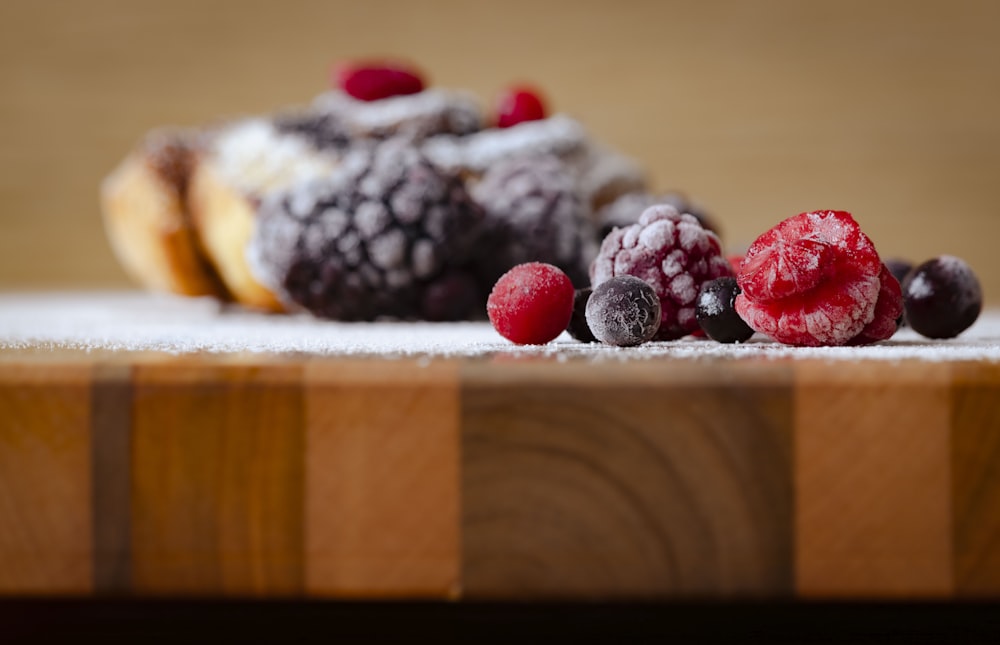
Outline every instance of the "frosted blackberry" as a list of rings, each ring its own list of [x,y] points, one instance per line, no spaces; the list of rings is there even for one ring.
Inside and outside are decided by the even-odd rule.
[[[703,283],[696,305],[696,314],[699,325],[708,337],[721,343],[734,343],[747,341],[755,333],[735,310],[735,300],[740,291],[735,278],[726,276]]]
[[[653,338],[660,325],[661,308],[659,299],[653,288],[641,279],[627,275],[612,278],[596,286],[587,302],[586,309],[586,318],[588,326],[597,339],[607,344],[626,347],[639,345]]]
[[[311,112],[280,115],[275,119],[275,127],[280,132],[299,135],[306,139],[316,148],[320,150],[331,150],[342,152],[348,149],[352,143],[352,136],[340,119],[333,115]]]
[[[549,155],[504,159],[488,169],[480,182],[471,189],[472,198],[486,211],[488,239],[483,251],[482,266],[485,281],[490,285],[508,269],[521,263],[536,261],[552,264],[563,270],[577,287],[588,284],[587,267],[595,249],[589,222],[589,211],[582,199],[573,177],[557,157]]]
[[[974,323],[981,312],[983,301],[979,280],[969,265],[957,257],[944,255],[923,263],[909,273],[902,286],[903,299],[907,323],[913,329],[926,337],[938,339],[955,337]]]
[[[664,204],[674,207],[678,212],[692,215],[706,228],[719,235],[720,229],[711,217],[703,209],[692,202],[682,193],[674,191],[668,193],[657,195],[645,192],[631,192],[625,194],[598,210],[595,218],[598,225],[598,235],[601,240],[615,228],[623,228],[637,223],[640,216],[647,208],[659,204]]]
[[[660,327],[655,337],[658,340],[672,340],[689,334],[698,328],[695,310],[695,302],[702,284],[715,278],[734,275],[731,266],[721,251],[719,237],[702,227],[693,216],[679,213],[672,206],[658,205],[645,210],[636,224],[615,230],[606,237],[591,268],[592,283],[597,285],[615,276],[632,275],[648,282],[659,296],[662,311]]]
[[[257,277],[287,300],[321,317],[347,321],[368,321],[382,318],[405,319],[463,319],[481,309],[486,296],[463,270],[481,232],[482,212],[467,196],[460,178],[442,174],[411,145],[401,140],[390,140],[370,148],[351,151],[332,175],[269,197],[259,209],[257,226],[247,254]]]
[[[581,342],[591,343],[597,341],[586,320],[586,306],[593,289],[588,287],[575,291],[573,308],[573,312],[568,326],[567,331],[573,338]]]

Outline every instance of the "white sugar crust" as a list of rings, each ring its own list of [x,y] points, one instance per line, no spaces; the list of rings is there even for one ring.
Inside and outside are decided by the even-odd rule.
[[[963,361],[1000,362],[1000,310],[987,310],[971,328],[954,340],[928,340],[905,328],[890,340],[864,347],[787,347],[757,335],[746,343],[730,345],[690,338],[626,348],[580,343],[564,334],[548,345],[519,347],[501,338],[488,323],[341,323],[318,320],[306,315],[279,315],[258,313],[224,306],[209,298],[185,298],[136,292],[0,294],[0,350],[59,348],[96,351],[232,354],[304,354],[322,356],[372,356],[388,359],[404,357],[487,357],[512,354],[566,360],[619,361],[681,359],[735,359],[774,360],[817,359],[833,361],[886,361],[917,360],[939,362]]]

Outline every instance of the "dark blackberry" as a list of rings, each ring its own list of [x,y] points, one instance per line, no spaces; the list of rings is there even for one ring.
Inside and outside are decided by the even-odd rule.
[[[705,228],[720,236],[720,229],[711,216],[700,207],[693,203],[681,192],[673,191],[664,194],[656,195],[644,192],[634,192],[626,193],[602,208],[596,213],[599,240],[603,240],[614,228],[622,228],[635,224],[643,212],[652,205],[666,204],[674,207],[678,212],[692,215]]]
[[[484,249],[482,267],[485,282],[491,284],[512,266],[534,261],[552,264],[563,270],[577,288],[589,284],[587,268],[596,247],[592,240],[588,208],[582,199],[574,178],[558,158],[551,155],[508,158],[488,168],[482,180],[471,189],[472,198],[483,207],[487,217],[487,245]]]
[[[981,288],[978,278],[967,263],[954,256],[944,255],[925,262],[909,272],[902,287],[906,321],[911,328],[926,337],[938,339],[955,337],[974,323],[981,312],[983,301]]]
[[[566,331],[575,339],[581,342],[590,343],[597,341],[586,320],[586,307],[593,290],[591,287],[575,290],[573,313]]]
[[[735,309],[735,300],[740,291],[735,277],[720,277],[702,284],[696,306],[696,314],[699,325],[708,337],[721,343],[734,343],[747,341],[755,332],[739,315]]]
[[[653,338],[659,328],[661,310],[660,301],[653,287],[644,281],[631,275],[622,275],[610,279],[596,286],[586,305],[586,319],[589,327],[596,338],[605,343],[617,346],[633,346],[641,344]]]
[[[316,148],[320,150],[326,150],[345,151],[352,145],[352,136],[341,120],[331,114],[324,114],[312,112],[297,113],[280,115],[275,118],[275,127],[280,132],[300,135],[305,138]]]
[[[895,258],[883,261],[889,272],[893,275],[900,284],[902,284],[906,276],[913,268],[913,263],[907,260]]]
[[[471,279],[462,278],[462,268],[469,258],[481,233],[483,213],[468,197],[458,176],[446,176],[428,162],[413,145],[401,140],[389,140],[384,143],[350,152],[336,172],[320,181],[297,185],[262,202],[248,256],[258,278],[286,299],[320,317],[348,321],[368,321],[382,318],[403,319],[465,319],[482,309],[486,296]]]

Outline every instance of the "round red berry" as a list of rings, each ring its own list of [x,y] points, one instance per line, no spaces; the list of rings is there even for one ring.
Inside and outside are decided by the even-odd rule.
[[[374,101],[390,97],[420,93],[424,88],[424,82],[419,71],[412,67],[399,63],[355,63],[342,64],[334,68],[333,83],[351,97],[364,101]]]
[[[546,115],[546,109],[540,94],[532,88],[526,87],[514,87],[509,89],[500,96],[497,107],[497,127],[506,128],[524,122],[544,119]]]
[[[559,336],[567,327],[573,312],[575,290],[568,276],[561,270],[553,265],[537,262],[532,262],[514,266],[496,282],[487,302],[487,313],[494,328],[505,338],[517,344],[545,344]]]

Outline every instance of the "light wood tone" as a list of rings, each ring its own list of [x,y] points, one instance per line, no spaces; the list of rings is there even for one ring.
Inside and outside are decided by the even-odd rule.
[[[966,258],[981,274],[988,300],[1000,299],[1000,223],[996,177],[1000,177],[1000,3],[990,0],[712,0],[635,0],[625,3],[596,0],[513,0],[487,4],[463,1],[307,0],[251,5],[235,0],[108,0],[52,5],[28,0],[4,0],[0,9],[0,137],[4,152],[0,159],[0,287],[126,285],[101,231],[96,195],[98,183],[151,127],[173,124],[194,125],[307,101],[324,86],[329,62],[350,57],[391,54],[416,60],[437,85],[468,88],[488,104],[501,86],[524,79],[544,87],[554,108],[578,117],[601,139],[645,163],[656,187],[684,189],[719,217],[727,244],[741,246],[781,219],[806,209],[841,208],[854,211],[883,254],[927,258],[945,251]]]
[[[245,595],[292,595],[301,593],[304,572],[303,549],[303,410],[298,367],[193,366],[182,364],[137,366],[134,387],[132,525],[132,587],[138,593],[183,593]]]
[[[306,523],[307,592],[322,596],[389,597],[457,597],[460,592],[459,483],[459,398],[456,365],[444,361],[425,366],[414,363],[347,362],[312,363],[306,371],[306,466],[307,478]]]
[[[83,594],[92,590],[91,546],[90,393],[88,366],[73,368],[25,365],[0,365],[0,594]]]
[[[1000,400],[1000,366],[971,364],[957,367],[952,393],[952,456],[956,585],[958,595],[996,598],[1000,593],[1000,411],[996,408]]]
[[[949,369],[938,364],[913,362],[904,364],[872,363],[837,365],[810,363],[797,366],[795,395],[796,457],[796,587],[800,595],[824,597],[945,597],[953,592],[950,476]]]
[[[791,594],[792,577],[791,408],[786,374],[764,368],[765,381],[729,387],[724,368],[678,364],[678,369],[692,368],[693,379],[685,385],[661,387],[677,378],[666,365],[637,382],[620,366],[561,365],[560,374],[589,373],[589,384],[566,388],[556,377],[548,384],[497,383],[505,365],[476,366],[467,371],[463,395],[463,519],[464,585],[468,598],[711,596]]]

